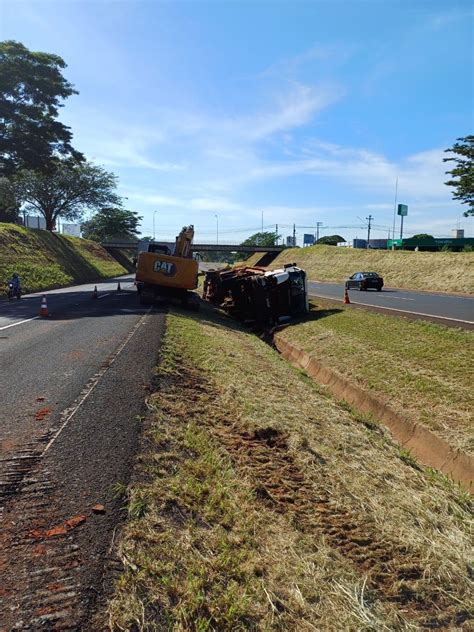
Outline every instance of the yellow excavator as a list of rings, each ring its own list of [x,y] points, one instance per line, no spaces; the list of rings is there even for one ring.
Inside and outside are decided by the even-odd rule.
[[[150,304],[160,300],[172,299],[179,300],[183,306],[193,309],[199,309],[199,297],[192,291],[198,287],[198,275],[199,263],[192,256],[192,243],[194,236],[194,225],[184,227],[176,238],[174,247],[170,250],[167,246],[153,243],[148,244],[148,252],[141,252],[138,256],[136,272],[136,284],[141,304]]]

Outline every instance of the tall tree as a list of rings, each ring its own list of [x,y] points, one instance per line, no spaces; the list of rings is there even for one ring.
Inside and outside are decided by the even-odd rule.
[[[120,206],[121,200],[115,192],[117,176],[106,171],[100,167],[87,162],[79,163],[67,161],[58,161],[53,171],[48,174],[30,170],[23,170],[7,180],[3,179],[0,183],[0,195],[12,195],[20,204],[25,206],[25,210],[39,213],[46,219],[46,229],[50,231],[54,230],[58,218],[69,220],[76,220],[81,218],[86,210],[98,210],[106,206]]]
[[[317,242],[317,244],[323,244],[337,246],[337,243],[345,242],[345,238],[341,236],[336,234],[337,235],[330,235],[321,237]]]
[[[252,235],[240,244],[243,245],[252,246],[274,246],[278,238],[280,238],[280,235],[278,235],[274,232],[267,232],[258,232]]]
[[[106,207],[101,209],[89,220],[82,224],[83,236],[88,239],[101,242],[111,239],[129,239],[136,240],[139,232],[138,228],[140,223],[143,218],[133,211],[115,207]]]
[[[71,146],[72,135],[70,128],[56,120],[63,100],[77,92],[63,76],[61,71],[66,67],[64,60],[57,55],[41,52],[33,52],[17,41],[0,41],[0,175],[9,176],[24,168],[46,172],[53,166],[57,156],[72,157],[76,160],[84,160],[82,155]]]
[[[14,223],[18,220],[19,210],[19,206],[12,190],[11,189],[10,184],[6,178],[0,176],[0,222],[10,222]]]
[[[445,162],[453,161],[457,165],[450,171],[445,172],[451,175],[452,179],[444,183],[454,188],[453,199],[460,200],[462,204],[466,204],[470,207],[464,212],[464,216],[474,215],[474,135],[458,138],[456,143],[451,147],[445,150],[445,152],[450,152],[456,155],[442,160]]]

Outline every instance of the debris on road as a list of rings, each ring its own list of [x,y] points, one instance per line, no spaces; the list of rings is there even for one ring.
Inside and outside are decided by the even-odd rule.
[[[275,325],[289,320],[308,311],[307,280],[305,271],[293,264],[288,264],[282,269],[273,270],[257,267],[243,267],[220,271],[211,270],[206,273],[204,285],[203,298],[221,307],[236,319],[246,322],[254,322],[259,325]]]
[[[92,507],[92,512],[97,514],[101,514],[105,513],[105,506],[102,504],[97,504]]]
[[[52,412],[50,408],[42,408],[35,413],[35,419],[38,421],[42,421]]]
[[[66,535],[70,531],[74,529],[83,523],[87,520],[87,515],[76,515],[66,520],[65,522],[50,529],[44,530],[37,529],[30,532],[30,537],[37,539],[50,538],[58,536]]]

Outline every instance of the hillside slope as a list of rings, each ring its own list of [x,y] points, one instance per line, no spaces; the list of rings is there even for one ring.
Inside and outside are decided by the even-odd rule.
[[[462,252],[458,253],[444,252],[385,251],[342,248],[321,245],[305,248],[288,249],[281,253],[272,264],[272,267],[278,267],[290,262],[295,262],[307,271],[310,279],[331,282],[341,282],[356,271],[376,271],[384,277],[386,286],[414,289],[474,293],[474,253]]]
[[[127,273],[127,270],[123,267],[97,243],[73,237],[59,235],[45,231],[28,229],[12,224],[0,223],[0,284],[4,284],[15,270],[20,275],[24,292],[30,292],[77,283],[87,282]]]

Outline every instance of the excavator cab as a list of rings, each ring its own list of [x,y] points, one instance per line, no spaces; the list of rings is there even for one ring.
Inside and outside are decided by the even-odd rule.
[[[199,298],[191,291],[198,287],[198,274],[199,264],[192,256],[192,243],[194,235],[194,226],[190,225],[184,227],[176,238],[173,252],[168,254],[161,251],[139,253],[136,272],[136,284],[141,304],[149,304],[161,299],[179,299],[182,304],[196,309],[199,305]],[[157,244],[150,244],[150,248]]]

